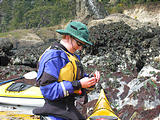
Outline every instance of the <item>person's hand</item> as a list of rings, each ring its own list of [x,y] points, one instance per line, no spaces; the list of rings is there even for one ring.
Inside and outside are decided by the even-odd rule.
[[[96,77],[96,82],[99,82],[100,78],[100,72],[96,70],[94,74],[95,79]]]
[[[85,78],[80,79],[80,81],[82,88],[88,88],[96,84],[97,80],[96,82],[96,77],[90,77],[92,78],[87,77],[83,77]]]
[[[89,76],[90,77],[95,77],[97,82],[99,82],[100,78],[100,72],[96,70],[97,71],[92,72]]]

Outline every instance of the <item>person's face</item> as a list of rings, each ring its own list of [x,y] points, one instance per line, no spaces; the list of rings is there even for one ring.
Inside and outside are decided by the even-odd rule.
[[[75,49],[79,50],[83,50],[81,49],[84,48],[86,44],[83,42],[74,37],[72,37],[72,39],[75,44],[74,45]]]

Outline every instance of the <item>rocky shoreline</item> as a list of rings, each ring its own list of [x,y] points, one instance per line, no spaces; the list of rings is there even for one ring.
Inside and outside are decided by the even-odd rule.
[[[89,116],[96,100],[101,88],[104,89],[111,105],[115,111],[118,116],[123,120],[146,120],[156,120],[160,119],[160,26],[153,26],[139,22],[139,21],[123,14],[113,14],[107,16],[103,19],[93,20],[88,23],[88,27],[90,31],[90,39],[94,44],[94,46],[90,48],[87,48],[83,51],[79,53],[82,57],[82,62],[85,68],[88,73],[92,72],[95,68],[101,71],[101,78],[100,83],[96,85],[96,89],[89,94],[89,103],[83,104],[83,100],[78,102],[77,106],[81,111],[81,112],[87,116]],[[2,81],[20,76],[30,71],[37,70],[36,67],[38,60],[39,56],[43,53],[45,49],[49,47],[56,39],[49,42],[44,42],[36,43],[31,46],[29,45],[25,47],[13,47],[13,40],[6,38],[0,38],[0,57],[1,61],[0,78]],[[23,81],[34,85],[35,81],[23,80]],[[26,45],[27,39],[25,43]]]

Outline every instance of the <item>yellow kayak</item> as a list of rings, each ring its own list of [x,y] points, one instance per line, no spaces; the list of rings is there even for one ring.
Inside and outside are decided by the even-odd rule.
[[[22,114],[17,111],[0,111],[0,120],[40,120],[40,116],[33,115],[23,114]]]
[[[39,107],[44,105],[44,99],[42,95],[39,87],[37,87],[20,82],[10,82],[8,83],[7,83],[0,85],[0,120],[40,120],[40,116],[33,115],[32,110],[33,109],[37,106]]]
[[[117,117],[112,109],[108,100],[107,99],[103,89],[102,88],[97,102],[94,108],[94,110],[92,114],[87,120],[119,120],[121,119]]]
[[[43,106],[44,102],[44,100],[39,87],[34,87],[36,86],[29,85],[22,83],[20,83],[11,82],[1,85],[0,86],[0,104],[6,104],[15,105],[32,106]]]

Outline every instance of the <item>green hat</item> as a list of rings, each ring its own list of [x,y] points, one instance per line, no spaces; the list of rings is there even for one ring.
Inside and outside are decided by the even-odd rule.
[[[72,36],[80,40],[81,41],[86,43],[87,44],[92,45],[92,44],[89,40],[89,33],[86,25],[80,22],[70,22],[64,30],[63,29],[57,30],[55,31],[61,34],[71,35]]]

